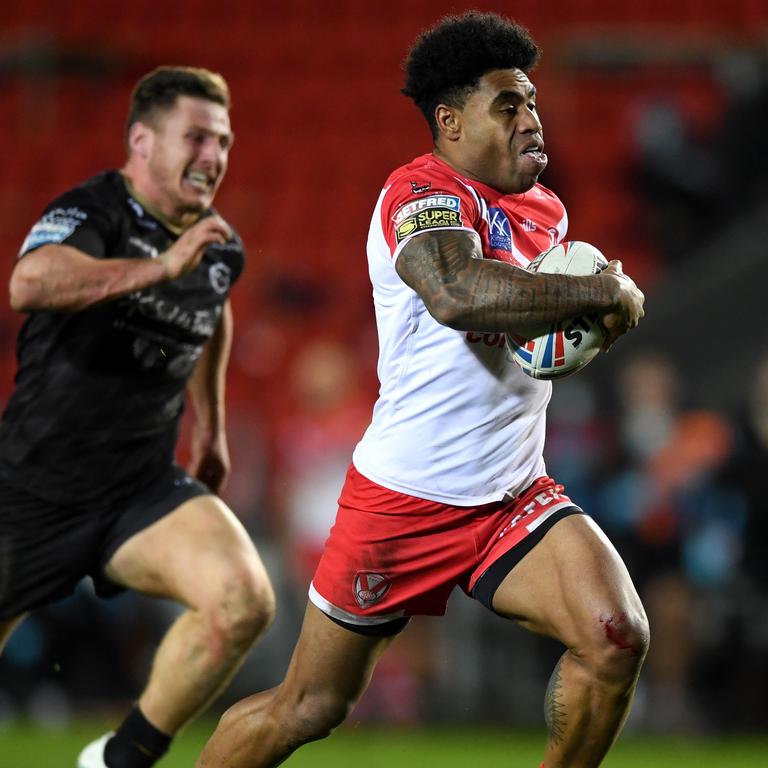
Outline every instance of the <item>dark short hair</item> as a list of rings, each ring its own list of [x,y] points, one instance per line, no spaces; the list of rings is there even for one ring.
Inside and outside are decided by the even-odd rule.
[[[187,96],[207,100],[230,108],[230,93],[227,83],[220,74],[201,68],[182,66],[161,66],[143,77],[134,88],[131,97],[127,128],[139,121],[151,123],[158,113],[172,109],[178,97]]]
[[[484,74],[493,70],[516,68],[528,73],[538,61],[540,51],[527,29],[512,21],[496,14],[471,11],[459,16],[446,16],[421,34],[413,44],[404,63],[405,85],[401,92],[411,98],[426,118],[433,136],[437,137],[437,127],[434,115],[436,107],[441,103],[461,108]]]

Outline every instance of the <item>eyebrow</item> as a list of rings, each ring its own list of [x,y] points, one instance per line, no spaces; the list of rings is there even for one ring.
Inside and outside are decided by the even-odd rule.
[[[527,93],[522,94],[518,91],[506,90],[501,91],[493,101],[494,104],[511,100],[518,101],[530,99],[535,99],[537,94],[536,87],[532,85],[527,89]]]
[[[231,129],[227,132],[221,132],[202,125],[194,125],[190,126],[190,130],[201,132],[208,136],[223,138],[227,138],[231,142],[234,138],[234,133]]]

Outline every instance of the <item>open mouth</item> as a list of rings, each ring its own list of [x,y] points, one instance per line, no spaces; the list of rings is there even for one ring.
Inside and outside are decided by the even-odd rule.
[[[185,181],[197,191],[201,193],[209,193],[213,188],[215,182],[215,178],[202,171],[191,170],[184,174]]]
[[[521,156],[529,159],[539,165],[543,165],[547,163],[547,156],[543,150],[543,144],[535,142],[526,146],[521,152]]]

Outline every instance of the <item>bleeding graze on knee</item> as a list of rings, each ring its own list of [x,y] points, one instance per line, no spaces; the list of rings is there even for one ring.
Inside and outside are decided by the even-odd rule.
[[[580,649],[572,649],[585,665],[589,667],[596,676],[606,681],[622,684],[631,684],[635,679],[649,647],[649,630],[647,620],[642,610],[638,611],[617,610],[601,612],[596,619],[596,623],[589,631],[589,638]]]
[[[647,650],[649,639],[649,633],[646,618],[632,620],[628,618],[627,613],[619,612],[600,616],[600,622],[606,639],[620,650],[629,652],[633,656],[642,658]]]

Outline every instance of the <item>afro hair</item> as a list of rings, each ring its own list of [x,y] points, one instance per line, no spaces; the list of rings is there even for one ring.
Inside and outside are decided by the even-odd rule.
[[[515,68],[528,73],[538,61],[540,51],[527,29],[496,14],[471,11],[460,16],[446,16],[421,34],[412,46],[404,63],[405,83],[402,93],[411,98],[426,118],[434,137],[438,134],[434,114],[437,104],[442,103],[461,108],[484,74],[492,70]]]

